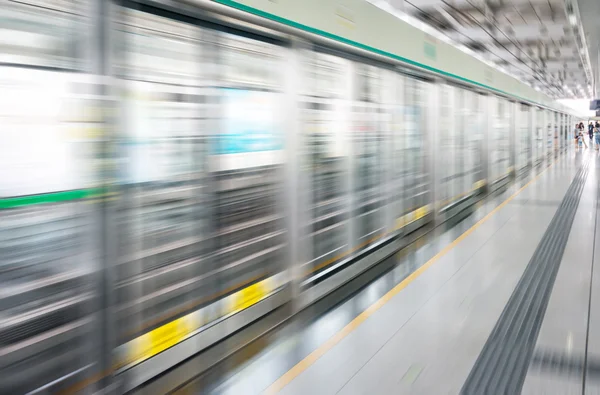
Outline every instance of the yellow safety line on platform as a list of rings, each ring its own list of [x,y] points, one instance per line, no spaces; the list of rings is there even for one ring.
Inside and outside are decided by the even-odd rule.
[[[491,217],[511,201],[526,188],[534,182],[547,170],[556,163],[554,162],[498,206],[438,253],[422,266],[415,271],[360,314],[348,324],[314,351],[279,378],[265,390],[264,394],[275,394],[279,392],[347,336],[357,328],[368,318],[382,307],[423,273]]]

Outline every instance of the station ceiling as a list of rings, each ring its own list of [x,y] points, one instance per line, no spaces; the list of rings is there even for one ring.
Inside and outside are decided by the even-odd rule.
[[[464,45],[482,58],[537,89],[557,99],[574,98],[584,99],[594,96],[594,81],[598,74],[598,49],[600,30],[600,0],[384,0],[393,6],[422,21],[449,37],[454,43]]]

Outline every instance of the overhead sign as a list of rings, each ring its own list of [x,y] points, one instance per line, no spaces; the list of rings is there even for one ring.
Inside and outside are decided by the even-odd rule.
[[[600,99],[590,100],[590,109],[591,111],[600,110]]]

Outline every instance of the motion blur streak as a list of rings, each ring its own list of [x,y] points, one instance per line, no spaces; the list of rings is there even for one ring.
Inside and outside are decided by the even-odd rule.
[[[285,306],[304,309],[352,277],[378,263],[371,252],[399,249],[401,238],[439,217],[443,220],[457,203],[472,202],[485,185],[493,184],[551,154],[544,141],[552,134],[567,136],[567,115],[479,92],[388,63],[240,21],[233,21],[177,2],[77,0],[3,0],[0,13],[0,394],[115,390],[130,391]],[[508,135],[519,118],[519,139],[512,145]]]

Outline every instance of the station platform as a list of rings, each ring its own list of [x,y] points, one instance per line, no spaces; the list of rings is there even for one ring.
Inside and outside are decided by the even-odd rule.
[[[531,175],[496,195],[481,201],[467,217],[439,227],[392,257],[393,267],[354,295],[312,320],[297,319],[263,337],[236,357],[178,388],[176,393],[251,394],[485,394],[593,394],[600,393],[600,269],[595,268],[595,252],[600,240],[597,230],[600,220],[597,215],[600,159],[596,151],[567,152],[549,166],[532,171]]]

